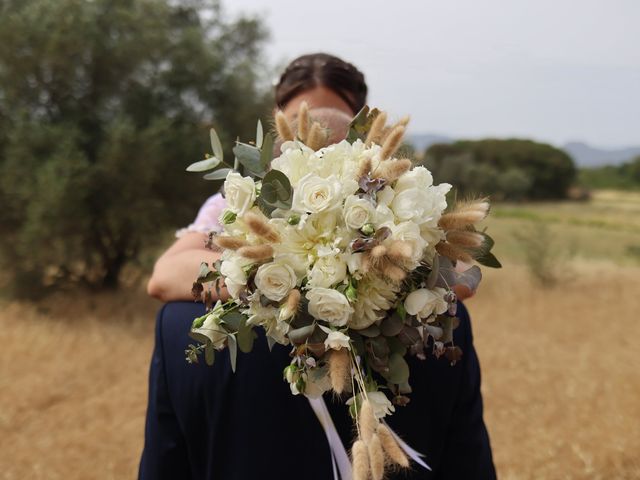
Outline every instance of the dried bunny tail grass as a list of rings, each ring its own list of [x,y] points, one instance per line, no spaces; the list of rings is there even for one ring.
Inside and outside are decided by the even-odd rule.
[[[360,409],[358,421],[359,421],[361,436],[365,443],[368,443],[375,432],[379,422],[376,420],[371,403],[368,399],[365,399],[362,404]]]
[[[442,255],[454,261],[460,260],[466,263],[469,263],[473,261],[472,257],[466,252],[460,248],[456,246],[446,242],[439,242],[435,247],[437,252]]]
[[[264,245],[245,246],[238,249],[237,253],[243,257],[253,260],[265,260],[273,257],[274,250],[270,245],[262,244]]]
[[[484,241],[484,237],[480,234],[476,232],[469,231],[463,230],[454,230],[446,232],[446,238],[447,242],[453,245],[461,247],[470,248],[477,248],[481,246]]]
[[[407,273],[400,267],[391,262],[387,261],[384,264],[381,270],[384,275],[391,280],[395,282],[400,282],[406,278]]]
[[[370,252],[364,252],[362,257],[361,266],[360,270],[364,273],[366,274],[367,273],[371,270],[373,261],[372,257]]]
[[[370,173],[372,168],[372,162],[370,158],[365,158],[361,160],[359,165],[357,174],[357,178],[359,178]]]
[[[382,160],[389,158],[394,154],[399,147],[403,139],[406,127],[399,125],[394,127],[386,137],[383,143],[379,158]]]
[[[282,111],[278,111],[275,116],[275,124],[278,135],[283,141],[289,141],[294,139],[294,135],[291,126],[288,121],[286,117]]]
[[[270,226],[268,224],[264,217],[252,212],[247,212],[243,217],[243,219],[251,231],[256,235],[261,237],[270,242],[279,242],[280,240],[279,236],[275,230]]]
[[[490,205],[487,199],[479,199],[474,201],[458,203],[455,207],[453,211],[442,215],[437,225],[445,230],[460,230],[477,223],[483,220],[487,215],[490,209]]]
[[[298,124],[297,135],[301,140],[302,142],[306,142],[307,138],[309,134],[309,120],[308,105],[306,101],[303,101],[300,105],[298,113]]]
[[[387,248],[383,245],[377,245],[371,249],[371,256],[374,261],[378,261],[384,257],[387,253]]]
[[[243,239],[239,237],[227,236],[215,236],[212,241],[215,245],[222,249],[236,250],[247,245],[247,242]]]
[[[387,121],[387,116],[386,112],[380,112],[373,121],[365,141],[365,145],[369,146],[373,143],[377,143],[380,139]]]
[[[366,445],[363,440],[359,439],[352,445],[352,453],[353,480],[368,480],[369,476],[369,465],[368,450]]]
[[[313,122],[310,129],[306,143],[307,146],[313,150],[318,150],[326,144],[327,140],[327,133],[318,122]]]
[[[402,175],[410,170],[412,166],[411,160],[407,159],[401,159],[381,163],[379,167],[379,172],[377,176],[383,178],[390,184],[396,181]]]
[[[380,424],[377,429],[377,433],[379,437],[383,449],[393,462],[402,467],[407,469],[409,466],[409,461],[406,455],[399,445],[386,425]]]
[[[413,248],[410,242],[400,240],[396,240],[390,244],[388,249],[387,256],[394,260],[403,260],[410,259],[413,255]]]
[[[410,120],[410,116],[407,115],[407,116],[402,117],[396,124],[396,126],[401,126],[405,127],[409,124]]]
[[[301,292],[297,289],[292,289],[289,293],[285,302],[281,307],[279,315],[279,320],[284,321],[289,319],[294,316],[298,309],[299,304],[301,297]]]
[[[340,348],[342,349],[332,351],[328,358],[329,372],[332,388],[337,394],[341,394],[345,389],[350,376],[351,366],[351,358],[346,348]]]
[[[384,476],[385,457],[380,438],[378,434],[374,433],[367,445],[371,472],[371,477],[375,480],[382,480]]]

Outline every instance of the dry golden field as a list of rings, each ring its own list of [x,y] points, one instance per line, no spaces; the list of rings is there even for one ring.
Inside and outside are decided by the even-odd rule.
[[[489,226],[498,243],[496,251],[506,265],[501,271],[489,271],[477,296],[467,302],[473,319],[475,340],[482,367],[485,413],[500,479],[640,479],[640,368],[638,340],[640,336],[640,262],[636,253],[640,243],[640,197],[604,192],[588,205],[572,204],[500,206]],[[135,477],[143,436],[148,362],[152,348],[154,314],[159,305],[146,298],[141,288],[124,293],[92,295],[59,295],[37,305],[5,300],[0,305],[0,475],[5,479],[123,479]],[[532,282],[520,255],[526,244],[514,239],[514,231],[530,231],[539,219],[550,224],[552,239],[560,250],[569,252],[558,263],[560,283],[550,290]]]

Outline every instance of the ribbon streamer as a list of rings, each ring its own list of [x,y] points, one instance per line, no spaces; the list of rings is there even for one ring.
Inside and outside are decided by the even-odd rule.
[[[322,426],[328,441],[330,449],[332,461],[333,475],[334,480],[352,480],[352,473],[351,464],[345,448],[333,422],[325,402],[322,396],[315,398],[307,397],[310,405]],[[391,429],[387,423],[381,420],[389,430],[400,447],[411,459],[429,471],[433,470],[422,459],[423,455],[412,448],[405,442]],[[341,473],[339,477],[337,470]]]

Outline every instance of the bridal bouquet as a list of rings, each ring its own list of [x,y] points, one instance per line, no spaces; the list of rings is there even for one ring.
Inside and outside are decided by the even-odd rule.
[[[382,478],[386,459],[406,467],[410,462],[382,418],[408,402],[410,372],[405,355],[445,357],[453,365],[463,353],[453,342],[452,330],[457,326],[455,285],[463,285],[474,291],[481,277],[478,265],[458,273],[457,261],[500,266],[490,251],[494,241],[475,226],[487,216],[489,205],[486,200],[467,201],[448,209],[446,196],[452,185],[434,185],[430,171],[404,158],[395,158],[405,132],[406,120],[388,127],[386,113],[366,108],[353,120],[346,140],[322,148],[327,133],[309,117],[306,105],[301,106],[295,130],[280,112],[276,117],[276,129],[281,142],[280,155],[272,159],[274,138],[258,128],[255,144],[237,143],[233,151],[236,157],[233,167],[224,168],[222,148],[214,130],[211,135],[214,155],[188,167],[192,171],[214,170],[204,178],[223,179],[227,207],[220,219],[225,231],[209,236],[209,245],[222,251],[220,260],[214,265],[203,264],[193,294],[206,297],[207,313],[193,322],[191,336],[199,343],[186,350],[187,360],[195,363],[201,353],[208,364],[213,364],[216,352],[228,348],[234,370],[237,351],[249,352],[256,337],[253,328],[263,327],[270,347],[275,343],[291,346],[291,363],[284,367],[283,377],[290,385],[291,393],[317,397],[329,390],[345,395],[359,435],[352,448],[354,473],[370,472],[373,478]],[[213,302],[212,290],[221,298],[225,287],[230,299]]]

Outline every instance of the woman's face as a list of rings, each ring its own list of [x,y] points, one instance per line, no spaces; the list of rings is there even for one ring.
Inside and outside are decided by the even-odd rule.
[[[352,118],[355,114],[344,100],[332,90],[323,86],[317,86],[305,91],[290,100],[282,110],[289,121],[293,120],[297,114],[301,103],[306,101],[310,109],[319,108],[333,108],[344,112]]]

